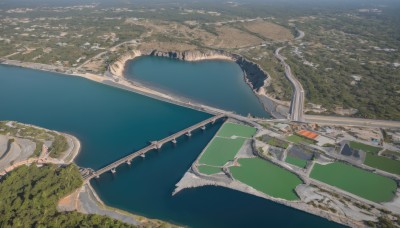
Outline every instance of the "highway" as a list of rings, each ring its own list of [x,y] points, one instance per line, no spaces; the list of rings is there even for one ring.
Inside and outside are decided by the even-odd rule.
[[[275,52],[275,57],[280,60],[285,69],[285,75],[291,83],[293,87],[293,94],[291,103],[290,107],[290,111],[289,120],[297,122],[304,122],[304,100],[305,102],[304,95],[304,90],[301,84],[294,76],[291,71],[291,69],[289,65],[285,62],[284,57],[279,54],[280,50],[284,48],[285,47],[279,47]]]
[[[400,122],[398,121],[383,120],[367,119],[360,118],[346,117],[331,116],[313,115],[305,115],[305,122],[312,123],[330,125],[337,125],[354,126],[365,127],[386,128],[400,128]]]

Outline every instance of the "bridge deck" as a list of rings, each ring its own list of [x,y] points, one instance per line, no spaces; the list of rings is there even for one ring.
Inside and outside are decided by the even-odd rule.
[[[225,114],[219,114],[221,115],[214,116],[192,126],[182,130],[167,137],[159,141],[155,142],[150,145],[130,154],[104,167],[94,172],[90,175],[87,175],[83,180],[88,181],[94,177],[98,176],[113,169],[114,169],[120,165],[128,162],[133,160],[133,159],[146,153],[154,149],[160,148],[162,145],[175,139],[181,136],[197,129],[215,121],[225,116]]]

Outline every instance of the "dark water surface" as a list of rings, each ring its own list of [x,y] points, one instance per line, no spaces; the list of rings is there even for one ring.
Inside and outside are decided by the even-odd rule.
[[[193,101],[245,115],[251,114],[256,116],[269,118],[270,116],[264,109],[258,99],[248,85],[244,82],[243,73],[240,67],[234,62],[220,60],[216,60],[193,62],[181,61],[167,58],[151,56],[143,56],[128,62],[124,73],[129,78],[151,88],[155,88],[177,96],[188,98]]]
[[[103,85],[79,78],[63,76],[57,74],[0,65],[0,120],[15,120],[73,134],[81,140],[82,150],[76,161],[78,165],[97,169],[131,152],[147,145],[148,141],[160,139],[170,134],[208,118],[208,114],[203,113],[162,102],[129,92]],[[218,129],[221,123],[210,126],[206,131],[196,131],[189,140],[186,136],[178,139],[177,147],[167,143],[160,151],[154,151],[144,158],[136,159],[131,166],[125,165],[118,168],[115,176],[108,173],[101,176],[99,180],[93,180],[92,184],[102,199],[109,205],[149,217],[162,219],[194,227],[335,227],[339,225],[321,218],[263,199],[224,188],[208,187],[186,190],[173,197],[171,195],[175,185]]]

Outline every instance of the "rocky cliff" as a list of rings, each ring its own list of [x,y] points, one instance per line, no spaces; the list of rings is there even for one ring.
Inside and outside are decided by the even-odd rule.
[[[248,83],[249,83],[253,90],[257,92],[264,86],[266,79],[268,79],[268,75],[259,65],[248,60],[240,56],[236,55],[235,58],[235,62],[241,67],[245,74]]]
[[[246,59],[239,55],[226,53],[227,52],[210,50],[204,51],[185,51],[181,52],[171,51],[149,50],[137,50],[125,54],[118,58],[114,63],[109,66],[109,71],[113,74],[118,76],[123,77],[123,72],[126,62],[139,56],[144,55],[164,57],[186,61],[199,61],[204,60],[219,59],[233,61],[237,63],[242,69],[245,75],[246,81],[256,93],[264,86],[264,83],[268,77],[268,74],[262,70],[260,66]]]
[[[119,57],[116,61],[109,65],[109,69],[108,67],[109,72],[116,76],[123,77],[123,72],[127,61],[133,59],[142,55],[141,51],[136,50],[131,52],[130,52],[123,55]]]
[[[175,52],[171,51],[167,52],[155,50],[154,50],[148,55],[155,56],[166,57],[176,59],[187,61],[197,61],[214,59],[233,60],[230,56],[226,55],[221,52],[215,51],[203,51],[205,52],[199,51],[191,51]]]
[[[246,59],[239,55],[232,54],[226,53],[222,51],[193,51],[177,52],[169,51],[171,52],[166,52],[155,50],[148,54],[152,56],[157,56],[170,58],[182,60],[187,61],[197,61],[215,59],[222,59],[227,60],[234,61],[241,67],[244,72],[247,83],[257,92],[264,86],[264,83],[268,77],[268,74],[262,70],[262,69],[259,65],[252,62]]]

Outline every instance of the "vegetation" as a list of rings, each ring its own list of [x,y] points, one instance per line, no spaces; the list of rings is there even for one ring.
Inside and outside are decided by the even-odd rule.
[[[271,137],[271,138],[266,142],[270,145],[284,149],[286,149],[289,145],[288,143],[282,140],[280,140],[276,138]]]
[[[252,127],[239,124],[231,123],[225,123],[218,132],[217,135],[217,136],[222,137],[230,137],[235,136],[247,138],[250,138],[255,134],[256,130],[256,129]]]
[[[240,149],[243,145],[247,138],[251,137],[255,134],[256,130],[255,128],[239,124],[231,123],[224,123],[215,136],[206,148],[199,160],[199,163],[212,166],[223,166],[229,161],[233,160],[236,155]],[[208,168],[202,168],[202,170],[208,169],[206,172],[210,172]]]
[[[68,149],[68,144],[66,139],[63,135],[55,134],[54,135],[54,140],[50,148],[49,147],[50,156],[54,158],[56,158],[60,157],[60,155]]]
[[[0,227],[130,227],[130,226],[104,216],[94,215],[86,215],[76,212],[72,212],[62,213],[57,211],[56,206],[59,199],[63,196],[73,191],[83,183],[76,165],[74,165],[58,168],[54,165],[47,165],[40,168],[35,165],[30,166],[23,166],[15,170],[0,181]]]
[[[225,138],[215,137],[210,143],[207,147],[199,160],[199,163],[214,166],[221,166],[225,165],[228,161],[233,160],[235,156],[242,146],[246,139],[240,138],[233,139]]]
[[[296,45],[298,49],[295,53],[295,47],[286,49],[284,54],[294,73],[299,79],[306,91],[306,101],[320,105],[329,110],[325,113],[334,114],[336,107],[351,108],[357,109],[353,116],[366,118],[389,119],[400,119],[400,98],[398,94],[400,82],[395,79],[399,77],[399,71],[395,64],[399,58],[398,48],[400,44],[400,30],[397,26],[400,20],[399,16],[393,12],[399,6],[394,6],[393,10],[385,9],[380,13],[365,13],[352,9],[346,9],[328,12],[324,15],[320,14],[313,19],[300,19],[296,25],[307,34],[302,41],[309,43],[305,45]],[[377,8],[382,9],[375,4]]]
[[[372,146],[357,142],[353,141],[352,140],[349,144],[349,145],[352,149],[361,150],[368,153],[377,154],[381,149],[380,147],[376,147]]]
[[[327,165],[315,164],[311,172],[310,177],[328,184],[339,188],[369,200],[376,202],[386,202],[392,200],[397,188],[397,185],[395,181],[389,178],[372,173],[341,162],[335,162]]]
[[[305,138],[294,134],[290,136],[289,136],[286,138],[287,140],[292,142],[295,143],[301,143],[314,144],[314,141],[310,139]]]
[[[375,168],[391,173],[395,174],[400,175],[400,161],[394,160],[384,157],[378,155],[370,154],[372,153],[367,153],[366,156],[364,163],[364,164],[369,166]]]
[[[30,157],[35,157],[39,156],[42,151],[42,147],[45,141],[52,141],[52,145],[49,149],[49,153],[51,157],[56,158],[60,157],[68,148],[67,140],[64,136],[57,133],[40,128],[28,125],[26,125],[15,122],[11,125],[7,125],[8,121],[0,121],[0,129],[2,134],[8,134],[15,137],[20,137],[29,139],[35,142],[36,146],[34,152]]]
[[[400,152],[393,151],[389,150],[386,150],[381,153],[383,155],[381,156],[385,156],[388,157],[392,159],[399,160],[400,158]]]
[[[400,220],[398,217],[396,221],[393,221],[386,216],[382,216],[377,219],[379,220],[375,222],[373,221],[364,221],[365,225],[369,226],[367,227],[385,228],[395,228],[399,226],[400,224]]]
[[[302,184],[302,180],[294,174],[268,161],[264,160],[260,158],[245,158],[237,160],[241,166],[234,166],[229,168],[234,178],[268,195],[273,197],[278,198],[289,200],[298,200],[299,198],[294,190],[298,184]]]
[[[210,175],[218,173],[222,171],[221,168],[217,167],[210,166],[204,165],[200,165],[202,166],[198,166],[198,168],[199,172],[203,174]]]
[[[285,162],[286,162],[293,165],[297,166],[301,168],[305,168],[307,165],[307,161],[302,159],[297,158],[292,156],[287,156],[285,160]]]
[[[39,141],[36,141],[35,144],[36,144],[34,152],[31,156],[32,157],[36,157],[40,156],[41,152],[42,152],[43,142]]]

